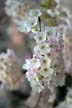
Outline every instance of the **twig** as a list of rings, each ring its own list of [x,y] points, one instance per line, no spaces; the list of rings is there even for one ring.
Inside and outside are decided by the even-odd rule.
[[[42,18],[38,17],[39,25],[40,31],[41,33],[41,19]]]
[[[32,108],[37,108],[38,103],[40,102],[40,98],[42,94],[42,91],[39,95],[38,99],[35,106]]]

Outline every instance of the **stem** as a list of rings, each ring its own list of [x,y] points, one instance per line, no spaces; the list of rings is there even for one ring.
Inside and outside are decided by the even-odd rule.
[[[40,98],[42,94],[42,91],[39,95],[36,105],[32,108],[37,108],[38,103],[40,102]]]
[[[41,18],[39,16],[38,19],[40,31],[41,33]]]

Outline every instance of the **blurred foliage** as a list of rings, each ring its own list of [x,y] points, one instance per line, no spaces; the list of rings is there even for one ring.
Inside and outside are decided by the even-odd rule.
[[[56,7],[57,3],[53,0],[46,0],[45,3],[41,3],[41,7],[48,9],[50,9],[54,7]]]

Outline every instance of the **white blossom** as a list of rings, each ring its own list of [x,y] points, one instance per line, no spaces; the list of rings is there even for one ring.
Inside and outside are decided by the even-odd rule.
[[[33,68],[36,69],[34,68],[39,68],[40,64],[40,60],[36,58],[31,58],[33,59],[28,59],[26,60],[26,64],[23,65],[23,69],[32,70]]]
[[[30,11],[29,15],[32,17],[40,17],[42,14],[40,10],[38,9],[34,9]]]
[[[20,21],[19,24],[18,30],[21,32],[23,32],[27,33],[31,31],[31,29],[37,25],[37,21],[38,21],[36,17],[32,17],[28,18],[28,19],[24,21]]]
[[[40,52],[40,55],[44,55],[49,52],[50,52],[50,49],[48,43],[44,42],[40,44],[39,44],[34,47],[34,53],[39,54]]]
[[[34,37],[35,41],[36,39],[36,43],[40,44],[41,43],[45,41],[46,41],[46,33],[44,32],[37,32],[35,36]]]
[[[40,71],[40,75],[44,76],[44,78],[48,77],[48,78],[53,74],[53,70],[49,67],[45,66],[46,67],[42,67]]]
[[[57,31],[57,27],[51,27],[47,26],[45,27],[45,31],[47,34],[48,38],[52,36],[56,36]]]
[[[38,45],[40,52],[40,53],[45,55],[48,51],[50,51],[48,43],[44,42],[45,43],[40,43],[42,44]]]
[[[31,61],[31,63],[32,67],[37,68],[40,66],[40,60],[36,58],[32,58]]]
[[[26,59],[26,63],[24,65],[23,63],[22,69],[30,70],[29,69],[31,68],[31,64],[30,59]]]
[[[49,58],[45,55],[46,56],[41,56],[40,61],[42,66],[45,67],[45,66],[50,67],[51,63],[51,59]]]
[[[26,22],[22,21],[20,21],[19,24],[18,30],[21,32],[25,32],[26,33],[30,32],[31,28],[27,21]]]
[[[6,4],[5,9],[5,13],[6,11],[7,15],[11,16],[16,17],[17,13],[16,14],[17,10],[17,9],[20,4],[20,2],[16,0],[6,0],[5,6]]]
[[[38,21],[38,18],[36,17],[30,17],[28,20],[28,22],[31,27],[32,28],[36,26]]]
[[[2,82],[5,86],[7,89],[15,89],[19,88],[20,84],[24,81],[24,77],[21,72],[21,66],[19,62],[19,60],[15,54],[13,50],[9,49],[8,48],[7,53],[1,53],[0,56],[0,81],[2,81]]]

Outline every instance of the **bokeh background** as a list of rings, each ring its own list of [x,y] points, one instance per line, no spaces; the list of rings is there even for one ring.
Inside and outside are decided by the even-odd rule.
[[[25,58],[29,57],[32,53],[32,49],[34,45],[34,43],[31,36],[29,35],[31,34],[27,34],[21,33],[18,31],[18,27],[16,19],[18,20],[20,17],[21,15],[23,19],[24,18],[30,9],[35,8],[35,7],[38,8],[41,2],[45,1],[44,0],[19,0],[20,1],[21,1],[21,5],[18,9],[17,7],[17,11],[16,9],[18,16],[8,16],[8,13],[7,15],[5,7],[6,5],[6,0],[0,0],[0,53],[4,51],[6,51],[7,48],[10,48],[14,50],[16,54],[21,60],[22,64],[23,62],[24,64]],[[72,0],[60,0],[61,5],[62,5],[69,9],[69,10],[72,15]],[[6,91],[2,92],[4,91],[0,92],[0,101],[2,98],[4,102],[3,104],[8,102],[9,104],[9,99],[8,101],[5,99],[9,98],[5,92]],[[12,14],[13,11],[10,11],[10,8],[12,7],[8,7],[8,11]],[[67,35],[72,35],[70,31],[70,34]],[[21,108],[25,108],[25,106],[24,106]],[[0,103],[1,104],[2,104],[2,100]],[[71,21],[72,23],[72,19],[70,19]],[[10,108],[10,106],[7,107],[8,108]],[[6,108],[6,107],[4,107],[2,108]],[[16,0],[14,0],[16,1],[18,1]],[[0,107],[1,108],[3,107]]]

